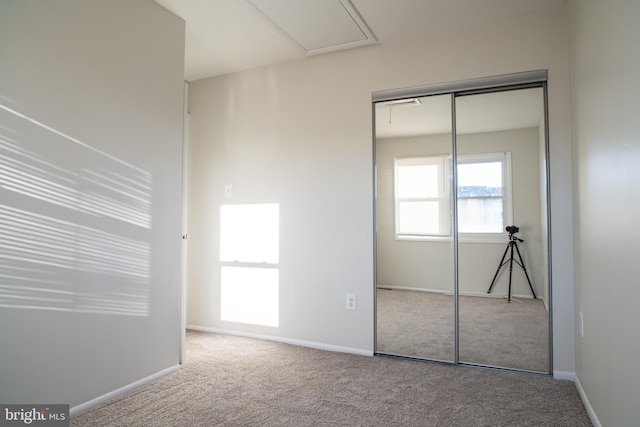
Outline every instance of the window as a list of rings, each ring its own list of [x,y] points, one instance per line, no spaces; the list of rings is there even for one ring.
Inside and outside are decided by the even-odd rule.
[[[507,202],[511,200],[507,193],[510,186],[506,184],[510,175],[510,152],[460,157],[458,163],[458,229],[461,234],[474,233],[474,234],[503,233],[511,215]]]
[[[395,162],[396,239],[443,239],[451,236],[451,197],[449,188],[451,160],[447,154],[438,156],[397,158]],[[502,235],[511,218],[510,175],[510,152],[476,155],[458,156],[458,228],[461,238],[470,240],[490,238]]]
[[[450,232],[449,212],[450,212],[448,168],[447,164],[448,160],[446,156],[433,156],[431,157],[417,157],[396,159],[395,171],[396,175],[396,235],[401,236],[448,236]]]

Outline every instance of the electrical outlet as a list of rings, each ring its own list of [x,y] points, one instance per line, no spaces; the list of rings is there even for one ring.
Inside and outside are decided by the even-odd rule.
[[[357,308],[357,299],[356,294],[346,294],[346,309],[349,310],[354,310],[354,312]]]
[[[579,331],[582,338],[584,338],[584,322],[583,313],[581,312],[579,312]]]

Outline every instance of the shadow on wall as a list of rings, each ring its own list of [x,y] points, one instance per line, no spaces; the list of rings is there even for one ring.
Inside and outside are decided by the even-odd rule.
[[[150,173],[76,139],[0,103],[0,307],[67,311],[142,316],[149,315],[150,298],[152,177]]]

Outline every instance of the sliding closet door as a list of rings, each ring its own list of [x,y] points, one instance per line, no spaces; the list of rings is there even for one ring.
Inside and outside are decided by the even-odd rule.
[[[549,372],[549,338],[547,242],[546,139],[543,87],[531,87],[515,90],[502,90],[488,93],[458,94],[455,98],[458,227],[459,347],[459,362],[545,372]]]
[[[375,103],[376,213],[377,302],[376,311],[376,353],[454,362],[455,356],[454,273],[452,163],[452,95],[442,95],[400,99]]]
[[[471,80],[373,93],[375,121],[376,213],[376,353],[545,373],[551,373],[550,328],[550,296],[548,176],[546,113],[546,70],[540,70]]]

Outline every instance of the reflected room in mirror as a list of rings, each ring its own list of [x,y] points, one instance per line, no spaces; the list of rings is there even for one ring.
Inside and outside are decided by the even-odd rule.
[[[549,281],[548,252],[547,153],[544,87],[540,86],[468,93],[451,93],[375,103],[376,220],[376,353],[382,354],[546,373],[550,372],[549,329]]]

